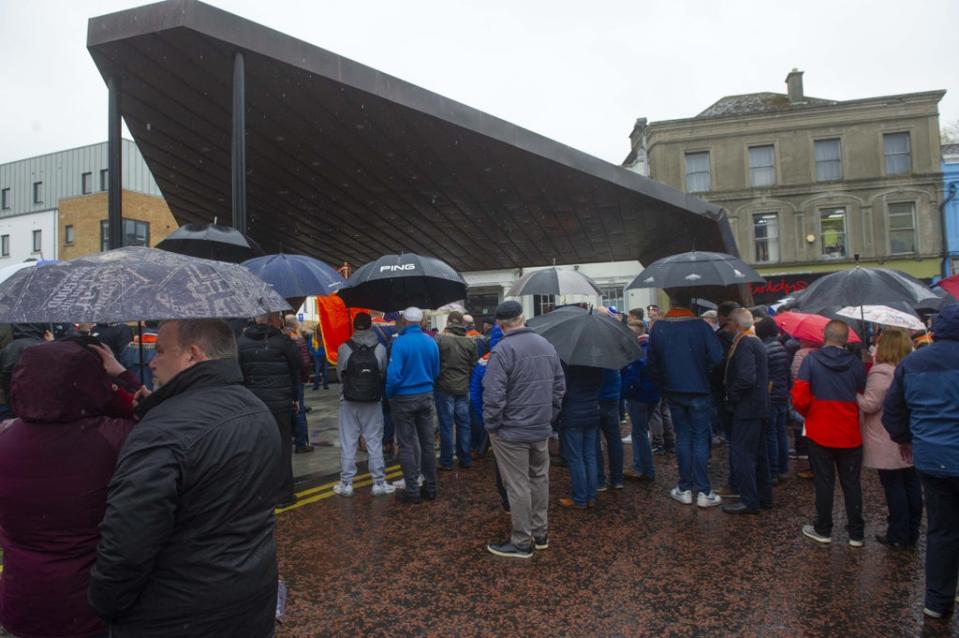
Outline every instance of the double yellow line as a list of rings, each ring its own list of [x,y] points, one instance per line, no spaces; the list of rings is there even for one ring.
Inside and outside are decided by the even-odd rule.
[[[341,481],[336,480],[331,482],[296,493],[297,501],[292,505],[288,507],[275,509],[275,514],[281,514],[330,497],[336,495],[331,489]],[[373,482],[371,475],[368,472],[354,477],[352,484],[354,489],[371,486]],[[392,479],[402,477],[402,470],[398,464],[385,468],[386,479]]]

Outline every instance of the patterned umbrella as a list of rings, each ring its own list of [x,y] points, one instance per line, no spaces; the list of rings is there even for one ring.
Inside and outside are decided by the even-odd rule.
[[[732,255],[721,253],[692,251],[659,259],[648,266],[628,285],[626,289],[645,288],[658,288],[663,289],[711,286],[730,286],[751,283],[762,283],[766,281],[754,269]]]
[[[864,305],[862,306],[848,306],[838,310],[835,314],[849,318],[882,325],[906,328],[912,330],[923,330],[927,328],[917,316],[890,307],[879,305]]]
[[[274,311],[289,310],[290,306],[267,284],[246,269],[238,265],[189,257],[161,250],[142,247],[126,247],[41,267],[21,270],[0,285],[0,322],[17,323],[74,322],[112,322],[201,318],[247,318]]]
[[[587,295],[591,296],[602,295],[601,291],[593,280],[575,270],[564,270],[560,269],[552,267],[527,273],[513,284],[506,296],[541,295]]]

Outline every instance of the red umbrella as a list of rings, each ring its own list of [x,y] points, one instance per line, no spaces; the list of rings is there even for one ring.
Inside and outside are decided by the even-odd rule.
[[[959,298],[959,275],[953,275],[940,281],[937,285],[947,292],[955,297]]]
[[[790,311],[777,314],[773,318],[778,327],[795,339],[818,343],[824,343],[823,333],[826,325],[831,319],[820,315]],[[850,343],[857,343],[862,341],[854,330],[850,328],[849,339]]]

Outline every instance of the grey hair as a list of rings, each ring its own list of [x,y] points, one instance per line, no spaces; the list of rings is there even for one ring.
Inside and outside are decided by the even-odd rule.
[[[836,343],[843,345],[847,344],[849,337],[849,328],[842,320],[832,320],[826,324],[824,331],[824,341]]]
[[[751,312],[747,309],[743,308],[739,308],[732,313],[731,317],[740,329],[747,330],[753,327],[754,323],[754,318]]]
[[[523,325],[525,322],[525,317],[522,313],[516,317],[508,319],[497,320],[501,327],[505,329],[508,328],[513,328],[517,326]]]
[[[194,344],[211,359],[237,359],[237,346],[234,332],[226,322],[220,319],[185,319],[187,320],[176,320],[178,345],[182,350]]]

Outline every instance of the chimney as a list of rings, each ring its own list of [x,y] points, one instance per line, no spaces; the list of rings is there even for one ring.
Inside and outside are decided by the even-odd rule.
[[[793,68],[786,78],[788,96],[790,103],[795,104],[805,102],[802,77],[804,73],[796,68]]]

